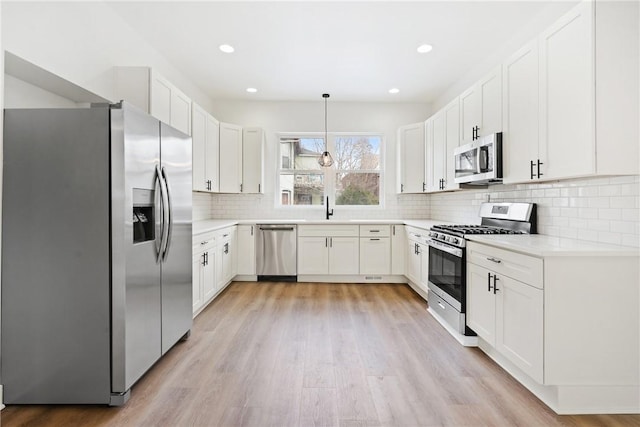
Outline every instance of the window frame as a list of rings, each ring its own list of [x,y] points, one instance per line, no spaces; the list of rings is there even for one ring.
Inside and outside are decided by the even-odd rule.
[[[298,170],[302,174],[312,174],[319,173],[323,175],[324,185],[324,201],[328,195],[330,208],[347,209],[354,209],[377,210],[384,209],[385,203],[385,157],[386,143],[384,134],[380,132],[328,132],[326,145],[329,152],[334,154],[336,139],[342,137],[375,137],[380,138],[379,169],[349,170],[337,169],[335,164],[328,168],[321,168],[317,170]],[[336,205],[336,177],[340,173],[379,173],[379,203],[375,205]],[[318,138],[324,140],[325,135],[321,132],[277,132],[277,145],[274,204],[276,209],[302,210],[325,210],[324,203],[320,205],[281,205],[282,195],[280,189],[280,180],[283,173],[297,171],[293,169],[283,169],[280,143],[282,138]]]

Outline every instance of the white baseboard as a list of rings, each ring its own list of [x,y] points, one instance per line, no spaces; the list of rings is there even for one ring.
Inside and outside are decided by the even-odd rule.
[[[401,275],[297,275],[297,282],[339,283],[405,283],[407,282],[405,277]]]

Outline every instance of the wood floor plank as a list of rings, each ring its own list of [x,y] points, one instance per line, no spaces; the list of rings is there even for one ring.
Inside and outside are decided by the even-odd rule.
[[[300,416],[300,425],[314,427],[337,427],[339,424],[338,420],[336,392],[334,388],[303,388],[302,393]]]
[[[325,425],[353,427],[438,426],[585,426],[640,427],[640,415],[596,415],[558,416],[477,348],[463,348],[426,312],[427,304],[406,285],[382,284],[353,284],[236,282],[232,284],[195,319],[190,339],[177,345],[134,385],[130,401],[123,407],[86,406],[10,405],[0,413],[2,427],[25,426],[83,426],[134,427],[143,426],[272,426],[285,427]]]

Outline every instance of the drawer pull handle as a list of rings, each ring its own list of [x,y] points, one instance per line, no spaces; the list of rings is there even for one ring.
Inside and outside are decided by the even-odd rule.
[[[373,241],[380,241],[380,239],[378,238],[371,238],[368,240]]]
[[[497,259],[493,257],[488,257],[490,258],[486,258],[486,259],[495,263],[501,263],[501,260]]]
[[[378,233],[381,231],[379,230],[369,230],[369,232],[374,233]]]
[[[204,245],[205,245],[209,243],[208,241],[203,241],[199,244]]]

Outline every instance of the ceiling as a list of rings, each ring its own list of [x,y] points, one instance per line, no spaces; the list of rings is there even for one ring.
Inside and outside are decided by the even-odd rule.
[[[322,1],[314,2],[287,1],[283,2],[203,2],[142,1],[144,2],[110,2],[111,7],[146,40],[213,99],[318,100],[323,92],[330,92],[332,100],[378,102],[431,102],[484,58],[493,53],[522,27],[544,11],[554,8],[561,12],[567,9],[566,3],[538,1],[487,1],[399,2],[395,1],[357,2]],[[419,54],[415,49],[424,42],[433,45],[431,53]],[[225,43],[235,47],[233,54],[222,53],[217,47]],[[248,87],[258,88],[257,94],[246,93]],[[401,92],[391,95],[388,90],[395,87]]]

